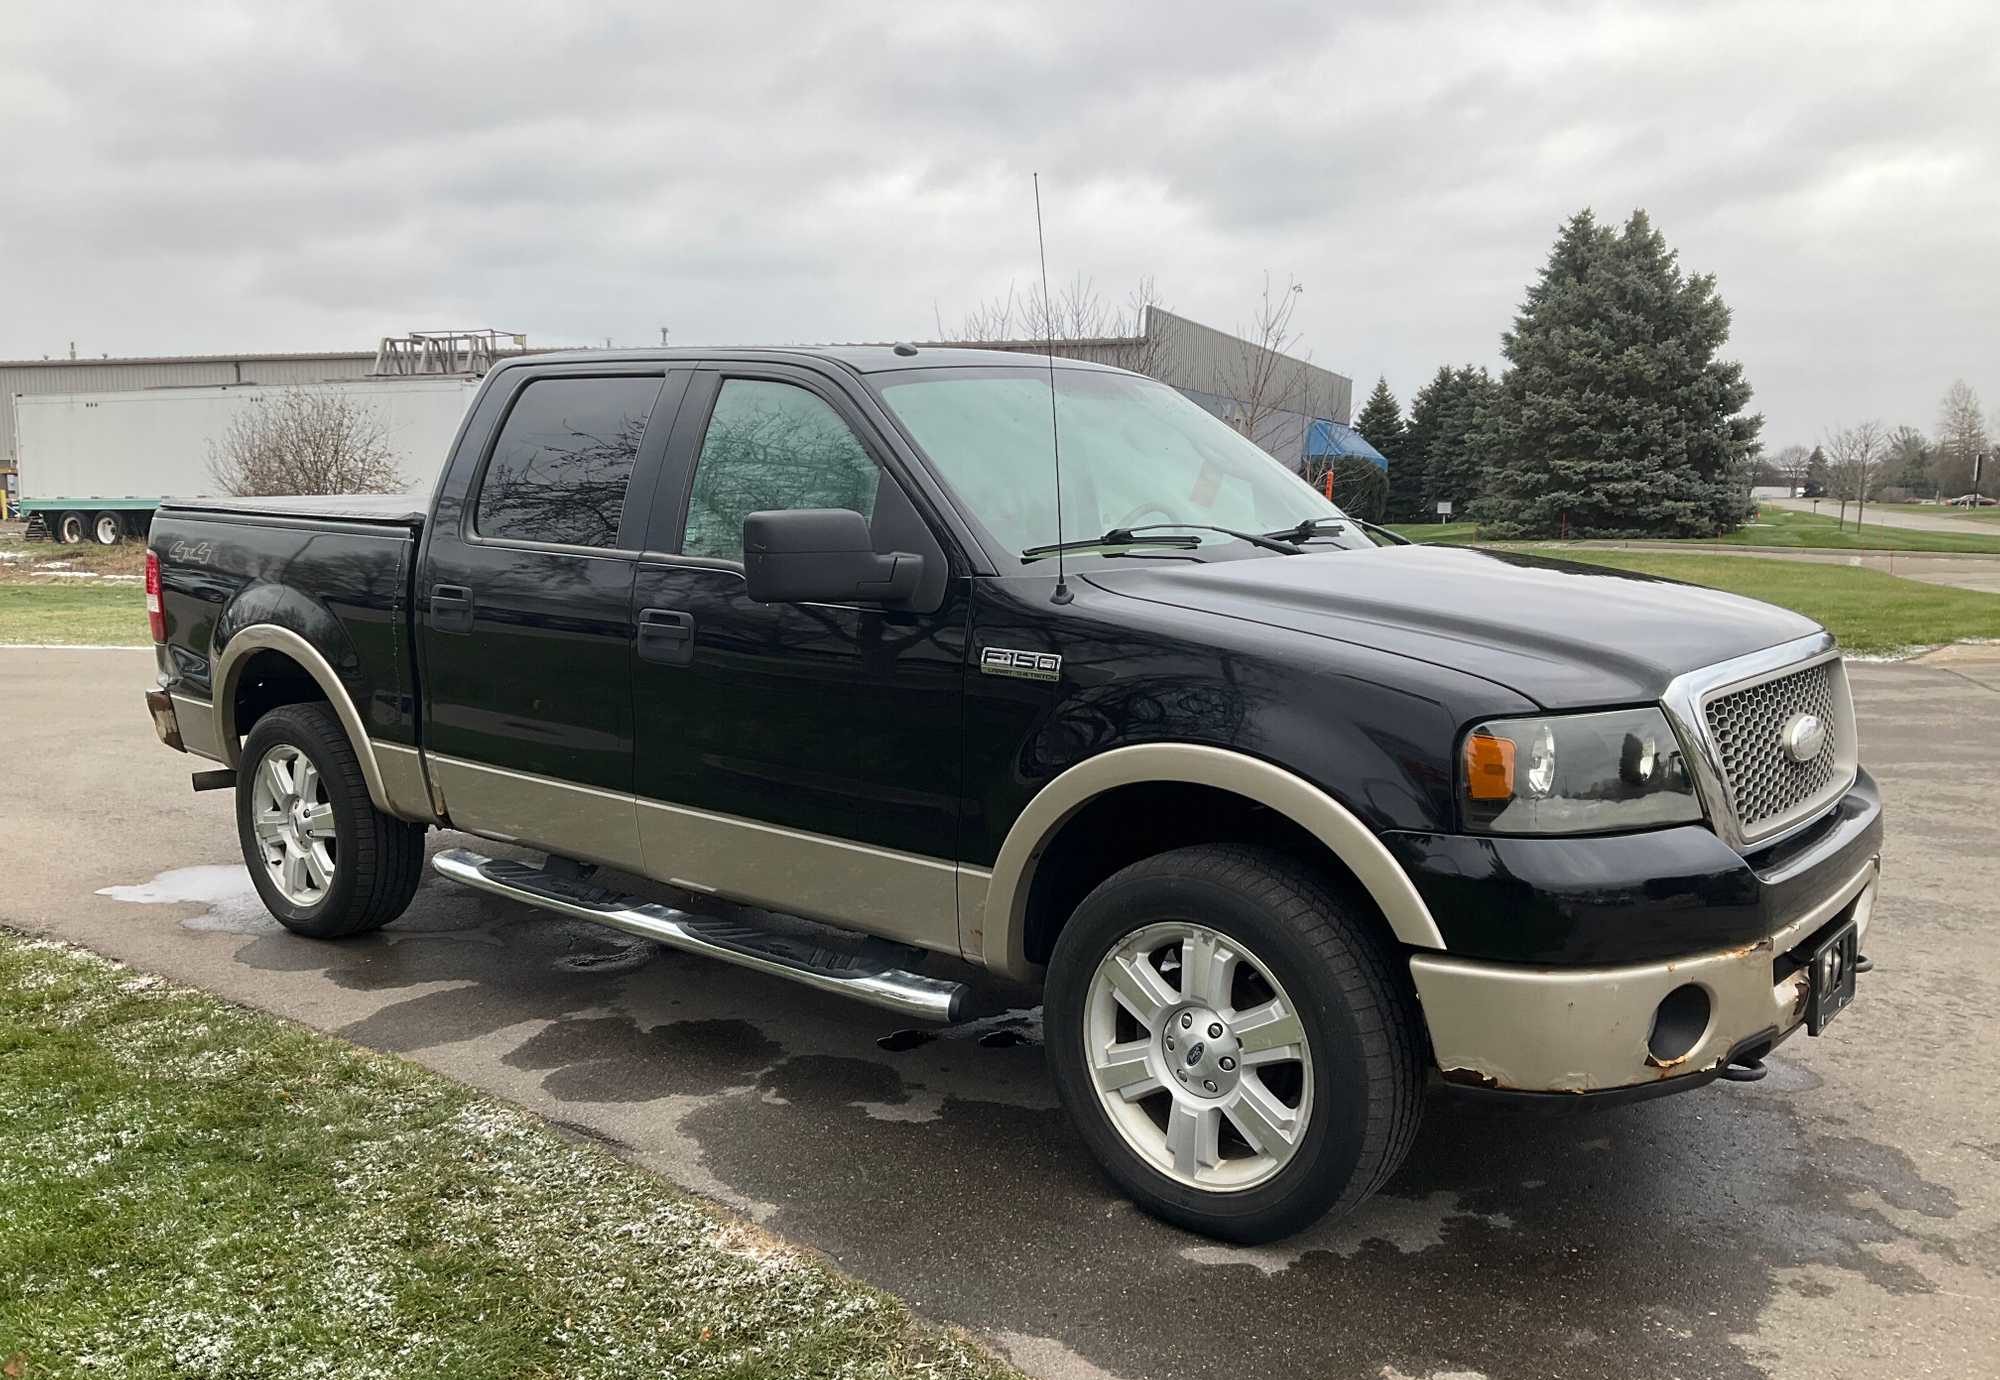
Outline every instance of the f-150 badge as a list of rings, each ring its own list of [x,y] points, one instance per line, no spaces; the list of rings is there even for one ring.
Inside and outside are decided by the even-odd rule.
[[[988,674],[1049,681],[1060,680],[1062,657],[1058,654],[987,647],[981,650],[980,662],[982,672]]]

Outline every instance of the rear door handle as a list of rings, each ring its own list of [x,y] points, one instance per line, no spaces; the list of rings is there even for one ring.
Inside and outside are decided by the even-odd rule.
[[[438,632],[459,634],[470,633],[473,625],[473,603],[472,592],[468,587],[452,585],[435,585],[430,595],[430,620],[432,629]]]
[[[691,614],[675,610],[652,608],[640,611],[638,622],[638,653],[641,658],[664,664],[685,666],[691,664],[694,647],[694,620]]]

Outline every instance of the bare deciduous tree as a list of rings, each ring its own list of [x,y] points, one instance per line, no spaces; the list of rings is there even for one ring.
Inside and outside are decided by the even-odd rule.
[[[219,440],[209,444],[209,476],[224,493],[241,496],[304,495],[398,492],[405,484],[379,422],[367,408],[346,392],[292,388],[258,397],[237,413]]]
[[[1871,419],[1850,426],[1834,429],[1827,434],[1824,446],[1834,496],[1840,501],[1840,522],[1844,525],[1845,509],[1850,501],[1857,503],[1857,528],[1864,516],[1867,499],[1878,483],[1891,453],[1883,426],[1879,421]]]
[[[1783,447],[1771,457],[1771,467],[1779,477],[1793,492],[1794,497],[1806,486],[1811,468],[1811,451],[1807,447],[1795,444]]]
[[[1972,490],[1974,486],[1975,458],[1985,452],[1988,442],[1985,420],[1978,395],[1963,379],[1955,380],[1940,402],[1938,420],[1935,471],[1941,497],[1953,497]],[[1983,486],[1994,477],[1983,472],[1979,475]]]
[[[1169,338],[1148,328],[1149,308],[1166,308],[1151,276],[1141,277],[1122,305],[1107,301],[1090,279],[1078,276],[1066,286],[1044,295],[1038,284],[1023,293],[1011,284],[1006,293],[974,308],[964,316],[954,339],[966,342],[1054,342],[1057,355],[1099,358],[1089,350],[1076,348],[1090,342],[1117,342],[1115,356],[1107,353],[1101,359],[1159,379],[1168,364]]]
[[[1248,327],[1237,327],[1238,346],[1216,369],[1210,391],[1237,402],[1239,412],[1229,420],[1249,439],[1274,455],[1282,445],[1281,432],[1289,415],[1333,415],[1324,409],[1328,400],[1310,398],[1311,371],[1289,355],[1300,339],[1291,322],[1304,286],[1289,277],[1283,287],[1274,291],[1268,271]]]

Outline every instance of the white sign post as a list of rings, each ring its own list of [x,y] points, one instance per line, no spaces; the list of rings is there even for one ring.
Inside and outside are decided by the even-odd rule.
[[[1453,503],[1449,500],[1439,500],[1436,504],[1436,511],[1440,524],[1444,523],[1453,513]]]

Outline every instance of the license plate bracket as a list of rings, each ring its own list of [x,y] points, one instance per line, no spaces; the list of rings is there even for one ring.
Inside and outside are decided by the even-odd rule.
[[[1813,950],[1807,965],[1809,992],[1806,1023],[1809,1036],[1819,1036],[1825,1027],[1851,1003],[1855,994],[1858,963],[1858,927],[1850,921],[1824,940]]]

